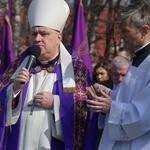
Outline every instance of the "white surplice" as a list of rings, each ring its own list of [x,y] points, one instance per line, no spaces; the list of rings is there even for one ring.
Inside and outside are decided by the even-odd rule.
[[[150,56],[146,56],[148,57],[137,67],[130,65],[129,69],[124,79],[120,85],[120,87],[110,92],[110,95],[113,100],[111,105],[111,109],[109,114],[106,115],[105,125],[103,133],[102,138],[99,145],[99,150],[150,150]]]

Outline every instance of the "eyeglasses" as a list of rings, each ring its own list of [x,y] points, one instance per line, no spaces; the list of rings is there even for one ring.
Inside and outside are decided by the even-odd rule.
[[[114,76],[118,77],[119,76],[124,77],[125,75],[126,74],[122,74],[116,73],[112,71],[109,72]]]

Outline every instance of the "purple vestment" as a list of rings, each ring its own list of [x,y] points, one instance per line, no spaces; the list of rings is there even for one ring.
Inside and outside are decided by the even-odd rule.
[[[57,74],[57,80],[54,85],[53,92],[53,94],[59,95],[60,97],[60,113],[62,125],[62,130],[64,138],[64,143],[54,138],[53,137],[51,142],[52,148],[52,150],[75,150],[79,149],[84,150],[93,150],[95,145],[96,140],[97,128],[97,114],[88,111],[87,107],[86,106],[86,87],[90,85],[91,84],[90,75],[87,69],[83,64],[78,58],[74,57],[73,59],[75,76],[76,88],[76,92],[72,94],[73,93],[65,93],[63,90],[62,80],[61,69],[60,65],[55,65],[54,67]],[[7,136],[7,150],[19,150],[19,134],[20,130],[21,116],[18,121],[15,125],[11,125],[11,132],[9,127],[5,128],[6,116],[6,92],[8,85],[6,84],[2,89],[0,93],[0,100],[2,104],[2,109],[0,117],[0,150],[3,150],[4,134],[6,138]],[[26,84],[23,89],[22,100],[23,100],[22,107],[23,108],[26,93],[28,85],[29,84]],[[31,71],[32,72],[33,68]],[[7,133],[6,131],[7,128]]]

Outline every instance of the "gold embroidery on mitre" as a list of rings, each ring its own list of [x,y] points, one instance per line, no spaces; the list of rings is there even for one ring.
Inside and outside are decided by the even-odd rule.
[[[75,87],[72,87],[68,88],[63,88],[63,91],[66,93],[75,93]]]

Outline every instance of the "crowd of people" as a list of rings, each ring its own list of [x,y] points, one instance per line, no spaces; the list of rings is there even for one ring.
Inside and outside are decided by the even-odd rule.
[[[62,42],[62,33],[70,11],[68,4],[63,0],[44,0],[32,0],[28,10],[28,18],[31,30],[31,46],[21,53],[16,61],[11,64],[4,73],[0,82],[0,150],[79,150],[150,150],[150,124],[149,117],[150,97],[149,93],[150,85],[150,75],[149,70],[150,58],[150,3],[146,0],[132,3],[122,9],[117,19],[117,22],[120,28],[122,37],[124,41],[124,46],[119,49],[116,56],[110,62],[105,60],[101,60],[93,67],[93,75],[91,79],[89,71],[82,61],[73,51],[68,51]],[[89,98],[88,87],[91,87],[94,92]],[[33,57],[28,54],[32,52]]]

